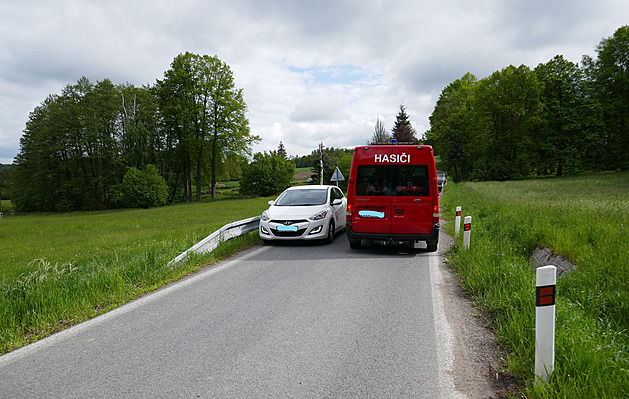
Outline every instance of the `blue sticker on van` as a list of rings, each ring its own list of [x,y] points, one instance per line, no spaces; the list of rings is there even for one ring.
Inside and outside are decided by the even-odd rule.
[[[384,219],[386,213],[378,211],[362,210],[364,211],[359,211],[359,217],[362,218],[371,218]]]

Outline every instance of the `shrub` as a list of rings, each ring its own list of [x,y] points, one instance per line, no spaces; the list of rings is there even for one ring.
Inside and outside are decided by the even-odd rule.
[[[130,208],[145,208],[162,205],[166,203],[168,193],[167,190],[167,184],[163,178],[158,173],[157,168],[153,165],[147,165],[146,169],[141,171],[134,167],[129,168],[123,179],[121,190],[123,205]]]
[[[293,161],[286,160],[283,155],[279,154],[275,151],[254,154],[254,158],[253,162],[244,168],[242,178],[240,184],[240,193],[246,195],[252,195],[267,196],[279,193],[290,186],[295,172],[295,165]]]

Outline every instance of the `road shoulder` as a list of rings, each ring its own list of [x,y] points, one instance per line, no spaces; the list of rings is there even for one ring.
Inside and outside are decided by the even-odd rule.
[[[454,242],[453,238],[449,236],[442,230],[440,234],[439,251],[439,268],[442,276],[441,281],[441,289],[446,317],[452,333],[454,361],[452,378],[457,391],[464,394],[469,399],[507,398],[506,392],[517,393],[517,387],[511,378],[499,372],[500,368],[500,350],[493,333],[487,325],[487,318],[473,304],[471,299],[465,293],[452,267],[447,263],[445,254]]]

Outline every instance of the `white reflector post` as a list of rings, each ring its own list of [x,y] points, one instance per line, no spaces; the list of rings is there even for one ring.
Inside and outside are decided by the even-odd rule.
[[[556,266],[545,266],[536,269],[536,308],[535,331],[536,340],[535,353],[535,382],[547,382],[554,369],[555,321],[556,272]]]
[[[464,219],[464,226],[463,241],[463,245],[464,249],[468,249],[470,245],[471,224],[472,218],[471,216],[466,216]]]
[[[455,227],[455,236],[458,236],[460,231],[461,213],[461,207],[459,206],[457,207],[456,208]]]

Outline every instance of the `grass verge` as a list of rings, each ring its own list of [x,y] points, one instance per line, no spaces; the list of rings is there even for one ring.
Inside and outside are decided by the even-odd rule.
[[[627,282],[629,275],[629,172],[512,182],[495,182],[447,184],[441,204],[445,220],[453,221],[456,206],[463,206],[463,216],[472,216],[471,248],[467,251],[457,244],[449,252],[449,261],[461,277],[464,287],[491,316],[490,322],[500,343],[506,350],[505,367],[510,374],[520,377],[524,382],[524,396],[534,398],[614,398],[629,397],[629,292]],[[558,280],[555,369],[548,384],[534,384],[535,316],[535,274],[528,258],[537,246],[548,247],[577,264],[579,269]],[[454,223],[446,223],[446,230],[454,236]]]
[[[114,308],[225,257],[259,240],[257,231],[223,243],[212,253],[194,257],[171,268],[166,264],[177,255],[227,223],[258,215],[267,207],[268,198],[250,199],[181,205],[144,210],[15,216],[1,221],[0,238],[0,268],[2,275],[0,286],[0,355]]]

